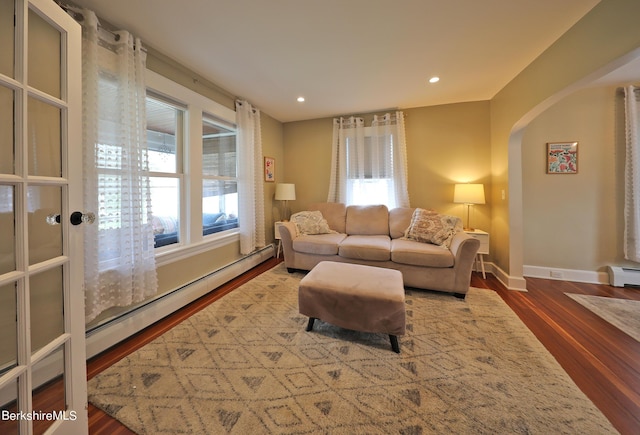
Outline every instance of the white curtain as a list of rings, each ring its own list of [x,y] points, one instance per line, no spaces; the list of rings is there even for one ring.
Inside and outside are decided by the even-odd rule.
[[[389,208],[402,207],[409,207],[406,148],[403,113],[399,111],[394,113],[374,117],[371,127],[364,127],[364,119],[355,117],[334,119],[333,126],[332,161],[328,199],[329,202],[340,202],[351,205],[384,204]]]
[[[332,159],[329,192],[327,201],[348,204],[352,203],[351,193],[348,187],[348,176],[350,166],[352,172],[357,170],[360,163],[357,159],[362,156],[364,151],[365,143],[364,120],[361,118],[351,117],[346,119],[341,117],[333,119],[333,130]],[[363,157],[360,159],[363,165]]]
[[[260,111],[245,101],[236,101],[236,114],[238,130],[238,189],[239,205],[238,220],[240,232],[240,250],[243,255],[249,254],[257,248],[265,246],[265,229],[263,173],[263,163],[261,134]]]
[[[141,42],[125,31],[116,32],[117,37],[100,29],[95,13],[82,9],[83,25],[83,118],[84,203],[85,210],[94,212],[98,218],[93,225],[84,224],[84,256],[86,319],[87,323],[109,307],[126,306],[140,302],[157,293],[157,281],[155,264],[153,232],[150,223],[151,208],[147,158],[145,102],[146,92],[144,80],[145,56]]]
[[[640,143],[639,134],[640,126],[639,107],[640,87],[628,86],[624,88],[625,96],[626,151],[625,168],[625,218],[624,241],[624,254],[626,259],[640,263]]]

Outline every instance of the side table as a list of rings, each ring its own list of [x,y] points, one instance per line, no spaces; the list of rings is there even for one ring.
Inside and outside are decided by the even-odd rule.
[[[489,254],[489,244],[490,236],[487,232],[477,229],[473,229],[471,230],[465,230],[466,233],[480,241],[480,246],[477,254],[476,263],[479,258],[480,261],[483,278],[486,279],[486,276],[484,263],[483,256]]]
[[[280,250],[281,252],[282,246],[281,237],[279,232],[279,228],[283,223],[282,221],[278,221],[274,223],[274,226],[275,238],[278,242],[277,247],[277,253],[276,258],[279,258]]]

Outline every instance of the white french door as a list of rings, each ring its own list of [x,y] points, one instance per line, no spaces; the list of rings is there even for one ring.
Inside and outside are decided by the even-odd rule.
[[[80,228],[69,221],[82,216],[72,212],[82,210],[81,97],[81,27],[51,0],[0,0],[0,434],[62,433],[81,434],[88,432],[86,378],[84,307],[82,264],[82,236]]]

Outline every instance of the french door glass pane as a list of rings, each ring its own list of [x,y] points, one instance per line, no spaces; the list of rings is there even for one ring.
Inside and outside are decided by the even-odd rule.
[[[29,85],[57,98],[61,98],[61,36],[60,32],[41,17],[35,12],[29,9],[29,15],[28,38],[29,43],[28,50],[28,81]]]
[[[61,162],[61,109],[31,97],[28,100],[28,121],[27,125],[28,133],[28,143],[29,175],[56,177],[61,177],[62,173]]]
[[[12,90],[0,85],[0,154],[3,158],[0,158],[0,173],[7,174],[13,174],[14,172],[14,110],[14,94]],[[0,24],[1,29],[3,24]],[[0,41],[2,40],[0,36]]]
[[[14,16],[14,0],[0,0],[0,74],[2,74],[14,78],[14,30],[15,28],[13,24]]]
[[[31,276],[30,283],[31,327],[32,352],[35,352],[64,332],[63,301],[63,276],[62,265]]]
[[[15,379],[7,383],[4,387],[0,388],[0,397],[6,398],[0,404],[0,412],[5,412],[11,415],[17,412],[16,400],[18,391],[18,380]],[[0,433],[10,435],[17,435],[19,432],[19,419],[12,420],[10,419],[0,419]]]
[[[0,239],[3,243],[0,243],[0,274],[2,274],[16,270],[15,249],[15,224],[16,218],[14,210],[14,187],[9,185],[0,185]]]
[[[52,225],[47,222],[47,217],[51,215],[60,215],[62,206],[62,188],[55,186],[30,186],[27,191],[28,210],[29,216],[28,224],[29,254],[29,264],[31,265],[60,256],[62,253],[62,225]]]
[[[67,401],[65,396],[64,379],[64,375],[60,375],[59,377],[52,381],[48,379],[38,379],[36,374],[49,372],[58,373],[64,373],[64,353],[65,345],[62,345],[48,356],[35,364],[33,369],[34,377],[34,390],[33,409],[43,413],[56,413],[56,415],[62,415],[67,418],[71,418],[70,414],[62,414],[67,408]],[[34,421],[33,428],[33,434],[43,434],[56,420],[49,421],[45,419]],[[47,390],[46,393],[38,394],[43,390]],[[49,382],[42,384],[43,381]],[[43,396],[46,400],[42,400]]]
[[[15,366],[17,361],[17,308],[16,283],[12,283],[0,287],[0,331],[3,331],[0,335],[0,375]]]

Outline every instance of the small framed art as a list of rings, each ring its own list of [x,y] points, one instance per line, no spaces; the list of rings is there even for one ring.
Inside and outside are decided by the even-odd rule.
[[[268,182],[274,182],[275,180],[275,159],[271,157],[266,157],[265,155],[264,160],[264,171],[265,181]]]
[[[547,144],[547,174],[577,174],[578,170],[578,142],[551,142]]]

